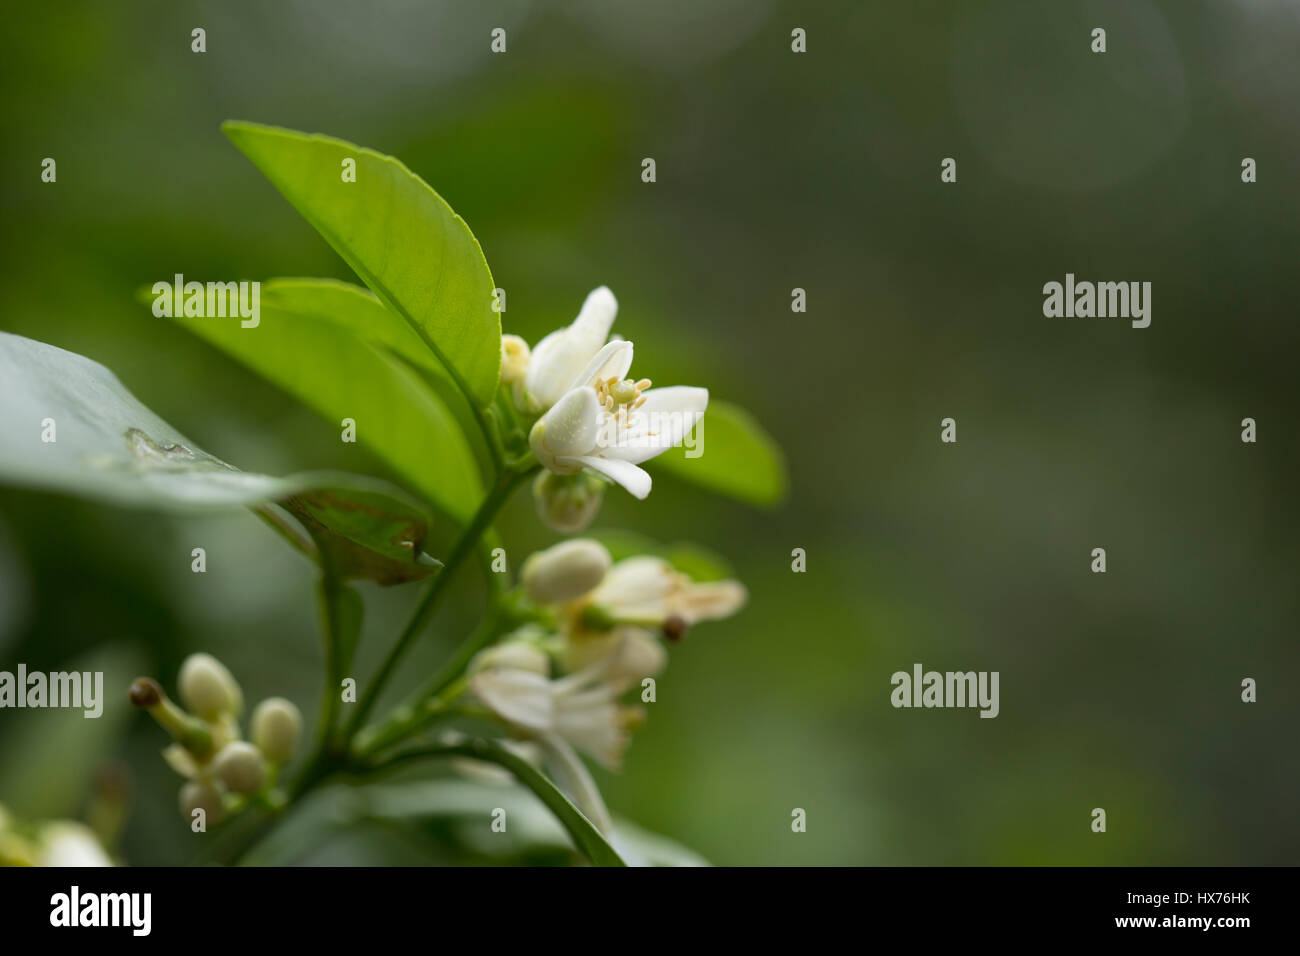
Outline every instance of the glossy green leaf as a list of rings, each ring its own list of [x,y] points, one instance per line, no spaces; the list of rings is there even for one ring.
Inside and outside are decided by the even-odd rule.
[[[406,319],[480,407],[487,407],[495,395],[500,369],[500,318],[492,307],[494,285],[480,246],[466,224],[429,185],[395,158],[337,139],[251,123],[229,122],[222,126],[229,137],[348,263],[384,303]],[[355,182],[343,180],[343,168],[347,160],[355,161]]]
[[[212,343],[341,427],[345,417],[354,420],[356,439],[386,461],[411,488],[461,523],[469,521],[483,495],[474,456],[458,421],[441,398],[408,366],[392,355],[414,347],[406,331],[371,293],[346,283],[275,279],[261,285],[259,323],[246,329],[236,318],[174,316],[182,309],[171,309],[173,320]],[[357,327],[375,330],[376,345],[355,336]],[[141,290],[142,300],[154,302],[153,292]]]
[[[214,512],[243,506],[259,508],[276,503],[316,523],[318,531],[342,549],[339,560],[353,576],[373,577],[388,582],[425,576],[437,566],[420,551],[429,523],[422,507],[397,489],[374,479],[331,472],[306,472],[282,478],[243,472],[203,451],[133,397],[108,369],[82,356],[22,337],[0,332],[0,475],[0,481],[126,505],[179,513]]]
[[[696,428],[694,450],[684,446],[668,450],[648,463],[649,467],[670,472],[708,489],[760,507],[773,507],[785,497],[787,484],[784,456],[775,441],[747,411],[726,401],[710,400],[707,411]]]

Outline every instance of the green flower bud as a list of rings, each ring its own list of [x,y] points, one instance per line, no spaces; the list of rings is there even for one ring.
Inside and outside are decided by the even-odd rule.
[[[587,594],[601,583],[612,564],[612,559],[607,549],[600,543],[589,539],[577,539],[562,542],[547,549],[533,554],[524,562],[521,575],[525,593],[533,603],[546,605],[566,603]]]
[[[589,526],[599,511],[603,498],[605,482],[585,471],[570,475],[562,475],[549,471],[543,471],[535,480],[532,487],[539,518],[547,527],[564,534],[580,533]]]
[[[179,804],[182,815],[187,819],[192,819],[194,809],[201,809],[205,812],[206,824],[214,824],[221,821],[225,816],[225,805],[222,793],[213,783],[205,781],[192,781],[183,785],[179,792]]]
[[[302,725],[301,713],[293,703],[283,698],[273,697],[262,701],[253,712],[251,723],[251,736],[254,744],[271,763],[282,766],[291,759]]]
[[[180,697],[183,704],[199,716],[208,721],[215,721],[224,715],[237,715],[242,711],[243,703],[240,687],[226,667],[213,656],[203,653],[189,655],[182,664],[178,680]]]
[[[261,752],[250,743],[243,741],[236,741],[226,745],[213,759],[212,770],[215,777],[232,792],[248,795],[258,792],[262,787],[265,780],[265,763]]]
[[[215,749],[212,734],[208,726],[173,703],[154,679],[142,676],[133,682],[127,694],[133,705],[144,709],[187,751],[200,760],[206,759]]]

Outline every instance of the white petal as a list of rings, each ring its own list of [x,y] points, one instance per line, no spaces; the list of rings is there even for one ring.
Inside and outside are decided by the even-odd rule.
[[[601,683],[588,690],[568,693],[556,693],[553,723],[555,732],[581,750],[591,755],[605,766],[613,769],[617,766],[628,740],[627,733],[621,728],[619,710],[615,700],[618,688]]]
[[[544,731],[552,728],[554,711],[550,683],[546,677],[530,671],[491,669],[480,672],[469,680],[469,688],[487,706],[510,723],[534,731]]]
[[[670,602],[672,608],[690,623],[703,620],[715,620],[729,617],[741,609],[747,601],[748,593],[745,587],[737,581],[724,580],[689,585],[673,596]]]
[[[532,351],[525,379],[525,390],[542,409],[550,407],[568,391],[605,342],[617,310],[617,302],[608,288],[602,286],[589,294],[578,316],[570,326],[545,336]]]
[[[600,408],[594,388],[579,388],[566,393],[535,425],[530,436],[530,443],[542,464],[554,470],[555,459],[562,457],[578,457],[589,453],[594,449],[601,422]]]
[[[705,412],[708,401],[708,389],[686,386],[677,386],[659,389],[653,388],[644,393],[645,402],[628,416],[629,427],[603,428],[598,438],[601,450],[607,456],[638,464],[656,456],[669,448],[679,445]]]
[[[645,499],[651,491],[652,480],[649,474],[635,464],[613,458],[606,458],[593,455],[586,455],[560,459],[560,464],[575,463],[588,467],[604,475],[621,485],[630,493],[639,499]]]
[[[555,734],[546,734],[539,739],[544,757],[556,780],[578,808],[598,830],[608,837],[612,831],[610,814],[589,771],[567,741]]]
[[[583,369],[569,384],[571,388],[586,386],[593,386],[599,381],[608,379],[612,377],[621,380],[627,375],[633,361],[634,347],[632,342],[619,340],[610,342],[600,348]]]
[[[589,344],[593,352],[605,342],[616,317],[618,307],[616,298],[608,287],[602,286],[589,293],[584,302],[579,314],[570,327],[570,331],[584,344]]]
[[[628,609],[650,606],[661,606],[665,598],[679,587],[679,576],[668,562],[661,558],[645,555],[641,555],[621,560],[611,568],[591,598],[594,603],[609,607],[622,616],[629,616]]]

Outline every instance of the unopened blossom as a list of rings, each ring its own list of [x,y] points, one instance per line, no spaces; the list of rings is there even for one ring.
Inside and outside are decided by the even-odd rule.
[[[573,539],[532,554],[524,562],[521,573],[524,590],[529,599],[540,604],[557,604],[573,600],[591,591],[601,583],[612,565],[612,559],[607,549],[599,542],[589,539]]]
[[[532,488],[539,520],[551,529],[564,534],[575,534],[587,529],[599,511],[607,482],[596,474],[586,471],[571,475],[561,475],[543,469],[534,481]]]
[[[507,334],[501,337],[502,360],[500,377],[503,384],[513,385],[517,382],[522,382],[526,375],[531,359],[530,349],[526,341],[519,336]]]
[[[259,792],[265,780],[265,760],[261,752],[253,745],[245,741],[235,741],[228,744],[212,759],[212,775],[232,792],[247,795]]]
[[[299,710],[292,702],[280,697],[272,697],[261,702],[254,711],[251,720],[251,737],[254,744],[271,764],[282,765],[288,762],[292,756],[301,730],[302,719]]]
[[[181,667],[178,679],[179,692],[182,703],[203,720],[214,721],[224,715],[238,716],[243,706],[242,693],[238,684],[225,665],[209,654],[195,653],[186,658]]]

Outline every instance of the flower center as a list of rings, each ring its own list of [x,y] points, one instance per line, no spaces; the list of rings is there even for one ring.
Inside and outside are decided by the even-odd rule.
[[[646,399],[643,393],[651,387],[652,383],[648,378],[635,381],[629,379],[619,380],[616,376],[596,383],[597,398],[602,408],[619,420],[623,427],[631,427],[630,412],[645,403]]]

